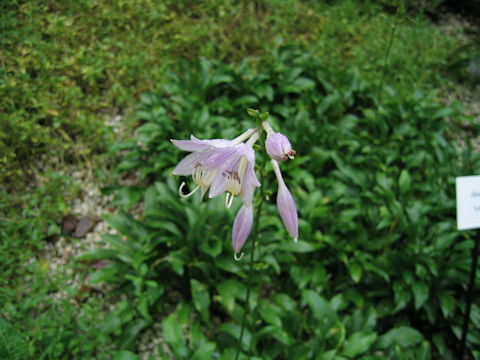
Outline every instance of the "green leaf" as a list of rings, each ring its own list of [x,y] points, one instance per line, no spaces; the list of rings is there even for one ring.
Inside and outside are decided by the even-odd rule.
[[[411,183],[411,178],[407,170],[405,169],[404,168],[401,172],[399,179],[399,184],[400,192],[403,194],[407,193],[410,189]]]
[[[220,326],[220,330],[225,332],[232,336],[237,342],[240,336],[241,328],[239,325],[232,323],[225,323]],[[242,342],[242,348],[244,349],[248,349],[250,345],[252,337],[251,334],[248,329],[245,329],[244,332]]]
[[[176,311],[178,316],[178,320],[181,325],[186,327],[191,321],[191,317],[193,312],[193,307],[190,302],[181,301],[178,305],[177,304]]]
[[[362,273],[363,270],[361,265],[357,262],[349,262],[347,265],[350,275],[354,281],[355,283],[359,283],[360,279],[361,279]]]
[[[207,342],[203,344],[197,349],[196,349],[191,358],[191,360],[197,360],[212,359],[216,348],[216,344],[212,342]]]
[[[376,344],[376,348],[381,349],[389,349],[395,344],[404,347],[415,345],[424,339],[422,335],[418,330],[407,326],[399,326],[401,327],[394,328],[390,330],[386,333],[378,338],[378,340]]]
[[[416,360],[427,360],[431,359],[431,355],[430,344],[428,341],[423,341],[421,345],[417,350],[416,355]]]
[[[191,347],[195,349],[200,347],[204,344],[208,342],[208,339],[202,328],[200,321],[195,321],[191,327],[189,337],[190,335],[190,341]],[[189,324],[184,325],[188,327]],[[191,318],[190,321],[191,323]]]
[[[450,315],[453,311],[455,307],[455,300],[452,295],[446,292],[442,292],[439,296],[439,300],[442,312],[444,317],[449,317]]]
[[[435,112],[432,117],[434,119],[438,119],[447,117],[451,116],[455,112],[453,108],[449,107],[442,107]]]
[[[410,300],[411,297],[409,292],[401,282],[397,281],[398,282],[394,282],[393,287],[394,292],[395,308],[395,312],[400,310],[404,308]]]
[[[308,289],[303,291],[302,292],[302,299],[307,303],[310,308],[315,319],[324,321],[327,318],[331,318],[334,313],[327,301],[322,297],[312,290]]]
[[[416,310],[423,306],[423,305],[428,298],[429,294],[429,290],[428,283],[426,283],[418,281],[414,281],[411,286],[412,291],[414,299],[415,307]]]
[[[260,305],[259,306],[259,312],[262,319],[268,323],[278,327],[280,328],[282,327],[282,323],[280,315],[280,309],[277,307],[265,301],[261,301]]]
[[[171,313],[169,316],[163,319],[162,324],[163,335],[167,343],[171,344],[182,343],[183,339],[182,332],[175,314]]]
[[[289,241],[285,241],[280,245],[278,247],[279,250],[287,252],[300,253],[305,253],[312,252],[316,250],[320,247],[320,244],[314,244],[303,241],[293,242],[290,237]]]
[[[330,350],[323,353],[318,356],[317,356],[315,360],[332,360],[336,359],[337,350]]]
[[[257,118],[259,115],[259,111],[255,109],[249,108],[247,110],[248,115],[252,117]]]
[[[121,344],[120,349],[132,349],[134,342],[138,337],[142,330],[148,327],[152,323],[149,320],[140,318],[128,323],[127,327],[123,331],[119,339],[119,344]]]
[[[342,353],[344,356],[354,357],[363,353],[366,352],[375,341],[377,337],[377,333],[370,333],[356,332],[347,338],[343,346]]]
[[[290,345],[292,342],[292,338],[282,329],[278,327],[272,325],[268,325],[263,328],[257,333],[258,338],[263,338],[261,337],[267,336],[271,337],[275,339],[284,345]]]
[[[200,312],[202,319],[206,322],[208,322],[209,314],[210,298],[208,290],[206,286],[195,279],[191,279],[190,282],[194,306],[196,310]]]
[[[243,298],[246,294],[245,290],[245,286],[244,284],[232,279],[233,280],[226,280],[217,285],[216,287],[219,294],[216,298],[225,308],[229,313],[233,313],[235,306],[235,302],[237,298]]]

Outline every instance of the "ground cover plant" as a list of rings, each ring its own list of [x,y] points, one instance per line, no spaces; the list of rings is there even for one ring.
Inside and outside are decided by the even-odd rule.
[[[298,204],[300,240],[298,244],[291,242],[275,213],[273,200],[267,201],[261,215],[253,292],[242,349],[245,356],[262,359],[287,358],[309,359],[352,358],[400,359],[441,357],[453,358],[460,333],[464,291],[468,279],[469,251],[473,243],[468,233],[459,233],[455,228],[454,177],[479,167],[479,157],[467,151],[462,154],[451,139],[454,123],[449,124],[445,118],[458,115],[458,109],[438,104],[430,96],[418,92],[400,102],[394,90],[387,86],[381,97],[355,75],[328,68],[310,53],[290,47],[277,49],[251,67],[247,60],[239,66],[227,65],[203,59],[193,65],[186,63],[179,74],[172,73],[160,93],[145,93],[135,115],[142,122],[136,139],[118,147],[130,150],[118,167],[122,171],[140,171],[144,187],[123,188],[122,201],[143,199],[145,211],[140,222],[124,212],[110,220],[122,235],[106,238],[115,249],[93,251],[82,258],[91,260],[110,259],[112,264],[94,274],[94,278],[129,288],[131,306],[137,309],[138,317],[124,324],[124,328],[148,326],[157,313],[163,316],[164,343],[158,348],[162,356],[176,358],[200,358],[206,354],[227,359],[233,356],[245,307],[247,263],[234,261],[230,243],[232,213],[223,209],[221,200],[186,202],[177,195],[178,185],[170,173],[178,159],[167,138],[185,138],[193,132],[200,138],[233,138],[236,125],[245,128],[254,126],[244,109],[251,105],[270,112],[270,120],[287,133],[298,154],[294,162],[287,164],[288,183]],[[477,302],[473,307],[469,346],[472,356],[478,357],[478,306]],[[267,172],[263,180],[267,187],[274,182]]]
[[[201,137],[231,137],[241,128],[254,125],[244,111],[252,106],[271,113],[274,124],[287,130],[301,156],[287,169],[298,201],[303,206],[300,227],[307,234],[296,248],[279,240],[286,237],[272,203],[266,204],[262,213],[262,246],[255,259],[259,276],[252,291],[253,301],[243,351],[258,356],[319,356],[310,349],[358,358],[356,346],[384,357],[412,343],[411,353],[449,354],[456,341],[444,343],[453,332],[457,338],[468,262],[457,261],[467,257],[472,240],[450,231],[453,210],[448,175],[473,172],[476,158],[462,157],[447,145],[451,140],[442,120],[457,118],[458,111],[435,103],[428,90],[442,83],[438,72],[459,40],[439,34],[426,19],[387,5],[387,12],[377,3],[342,1],[332,4],[292,1],[231,2],[211,1],[198,4],[183,2],[109,4],[92,1],[66,2],[12,2],[2,5],[1,17],[0,118],[0,213],[0,301],[2,305],[0,332],[13,338],[33,358],[78,358],[135,356],[139,337],[161,317],[166,334],[161,351],[179,357],[204,357],[213,352],[228,358],[238,336],[238,322],[244,305],[245,264],[232,261],[228,238],[233,217],[214,202],[188,204],[175,196],[177,185],[168,174],[178,159],[166,139],[197,135]],[[78,285],[68,285],[68,275],[50,279],[38,249],[60,234],[60,221],[75,193],[68,178],[57,172],[69,163],[91,171],[100,164],[114,161],[119,154],[123,174],[139,171],[142,181],[135,186],[119,188],[114,205],[125,210],[109,220],[126,237],[107,237],[111,247],[86,256],[84,262],[107,258],[113,263],[93,275],[92,282],[115,284],[116,294],[134,291],[108,316],[100,309],[101,301]],[[129,115],[137,101],[141,101],[130,122],[138,128],[138,138],[115,145],[105,157],[108,141],[119,142],[104,120],[115,114]],[[326,339],[315,322],[322,323],[324,309],[332,310],[333,318],[324,326],[333,333]],[[64,286],[72,297],[61,302],[51,297],[51,293]],[[137,220],[128,214],[131,205],[142,202],[144,215]],[[88,267],[82,261],[72,266],[76,273],[88,274]],[[433,185],[440,187],[437,199],[423,197]],[[478,325],[478,303],[473,309],[471,329]],[[351,324],[368,315],[371,323],[366,327]],[[278,50],[282,43],[295,43],[299,48]],[[473,349],[479,336],[472,334],[468,345]],[[399,334],[411,340],[394,345]],[[433,161],[443,158],[448,171]],[[173,274],[171,284],[160,280]],[[411,154],[423,145],[425,153]],[[192,61],[178,65],[179,57]],[[415,267],[409,274],[398,269]],[[441,220],[434,230],[432,218]],[[411,323],[412,314],[422,322]],[[278,342],[282,353],[274,354]]]

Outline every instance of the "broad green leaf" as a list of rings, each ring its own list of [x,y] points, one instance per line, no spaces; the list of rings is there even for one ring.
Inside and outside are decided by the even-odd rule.
[[[237,342],[240,337],[241,327],[241,326],[237,324],[231,323],[225,323],[220,326],[220,330],[225,332],[232,336]],[[250,345],[252,337],[250,332],[247,328],[246,330],[245,328],[242,341],[242,347],[244,351],[248,349]]]
[[[449,317],[450,315],[453,311],[455,307],[455,300],[452,295],[446,292],[442,292],[438,297],[443,315],[445,316],[443,317]]]
[[[281,313],[279,308],[271,304],[266,301],[261,301],[259,307],[259,312],[262,319],[268,323],[280,328],[282,327],[282,323],[281,319],[280,314]]]
[[[429,294],[429,288],[427,283],[422,282],[418,281],[414,281],[411,286],[412,291],[416,310],[423,306],[423,305],[428,298]]]
[[[411,183],[411,179],[409,174],[407,170],[405,169],[404,168],[401,172],[399,179],[399,184],[400,192],[403,194],[407,193],[410,189]]]
[[[138,337],[140,335],[141,331],[148,327],[151,323],[151,321],[146,319],[139,318],[129,323],[123,331],[119,339],[119,343],[121,344],[120,349],[131,349],[135,341]]]
[[[394,293],[395,307],[395,311],[398,311],[404,308],[410,300],[411,297],[409,292],[402,283],[398,281],[394,283],[393,287]]]
[[[407,326],[399,326],[401,327],[394,328],[390,330],[386,333],[378,338],[376,345],[377,349],[387,349],[391,348],[395,344],[404,347],[415,345],[424,339],[422,335],[418,330]]]
[[[302,292],[302,298],[308,305],[312,312],[314,318],[318,320],[324,321],[328,318],[332,318],[334,315],[333,311],[326,300],[315,292],[313,290],[307,289]]]
[[[196,349],[191,358],[191,360],[197,360],[212,359],[216,348],[216,344],[212,342],[207,342],[203,344],[197,349]]]
[[[176,343],[182,343],[183,341],[182,331],[179,324],[175,314],[171,313],[170,315],[163,319],[162,324],[163,335],[167,343],[175,344]]]
[[[332,360],[336,359],[337,350],[331,350],[324,352],[318,356],[317,356],[315,360]]]
[[[191,321],[191,317],[193,312],[193,308],[190,302],[181,301],[177,306],[176,311],[178,316],[178,320],[182,326],[187,326]]]
[[[196,310],[199,311],[204,321],[208,322],[208,318],[210,303],[210,298],[208,290],[206,286],[195,279],[191,279],[190,282],[191,289],[193,300],[194,305]]]
[[[370,333],[356,332],[350,336],[346,339],[342,349],[342,354],[349,357],[355,357],[367,351],[375,341],[377,337],[377,333]]]
[[[429,342],[424,340],[421,345],[416,352],[416,359],[419,360],[427,360],[431,359],[431,353],[430,344]]]
[[[191,327],[190,332],[190,336],[191,346],[195,349],[200,347],[206,343],[208,343],[208,339],[206,335],[203,333],[205,332],[201,325],[200,321],[195,321]]]
[[[278,247],[279,250],[287,252],[300,253],[305,253],[312,252],[316,250],[320,247],[320,244],[314,244],[299,240],[298,242],[291,241],[291,237],[289,241],[285,241],[280,245]]]
[[[284,345],[290,345],[293,341],[293,339],[289,336],[287,332],[280,328],[272,325],[267,325],[259,331],[256,335],[260,338],[267,336],[271,337],[275,339]]]
[[[273,301],[281,308],[288,312],[294,312],[297,306],[297,302],[288,295],[283,293],[278,293],[273,296]]]
[[[357,262],[348,262],[347,265],[350,275],[354,281],[355,283],[359,283],[360,280],[362,276],[362,272],[363,270],[361,265]]]

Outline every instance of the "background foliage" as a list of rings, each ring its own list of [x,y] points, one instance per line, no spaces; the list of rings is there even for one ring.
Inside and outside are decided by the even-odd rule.
[[[428,358],[433,354],[452,358],[460,332],[464,290],[469,268],[469,251],[474,241],[455,230],[454,176],[477,169],[479,158],[467,151],[462,155],[450,139],[454,124],[448,125],[446,118],[457,114],[458,109],[434,103],[431,97],[418,92],[400,101],[394,89],[386,87],[381,98],[355,75],[330,70],[310,53],[288,47],[276,49],[253,65],[246,61],[238,66],[224,65],[203,59],[193,65],[185,63],[179,76],[171,73],[160,94],[146,93],[135,114],[142,122],[136,139],[119,147],[131,150],[119,165],[121,171],[139,170],[145,180],[143,221],[139,224],[126,214],[119,215],[112,224],[130,239],[123,243],[120,236],[106,239],[117,249],[108,253],[108,258],[120,261],[93,276],[112,281],[121,279],[136,291],[132,301],[146,320],[160,303],[170,302],[160,295],[180,291],[177,311],[164,318],[165,341],[174,358],[188,358],[205,347],[214,353],[230,356],[243,311],[245,264],[234,263],[228,239],[233,215],[223,210],[220,201],[186,203],[176,195],[176,186],[169,172],[179,158],[163,155],[173,152],[167,138],[186,138],[191,132],[200,138],[233,137],[236,131],[229,123],[243,129],[253,125],[245,116],[238,122],[238,116],[247,105],[270,111],[272,122],[288,135],[300,156],[286,166],[288,182],[299,207],[301,241],[297,245],[289,242],[272,204],[261,214],[260,254],[256,262],[256,297],[249,320],[249,331],[244,344],[246,354],[260,358],[353,358],[370,355],[380,358]],[[183,335],[198,327],[209,334],[200,347],[185,343]],[[178,328],[186,303],[197,315]],[[478,344],[477,324],[472,324],[470,345]],[[85,256],[90,259],[104,258],[104,250],[99,249]],[[120,195],[135,200],[137,188]],[[274,191],[271,173],[263,185]]]
[[[465,118],[459,105],[442,106],[432,89],[444,84],[441,71],[459,40],[440,35],[410,2],[386,3],[270,1],[242,2],[207,1],[201,5],[188,2],[117,2],[113,4],[87,0],[73,3],[10,2],[1,13],[2,47],[0,127],[2,216],[0,255],[2,275],[0,334],[9,341],[0,346],[0,353],[13,358],[136,359],[141,336],[161,323],[162,335],[157,351],[160,358],[233,358],[245,304],[246,262],[234,262],[229,238],[235,210],[225,211],[220,198],[201,203],[197,197],[183,201],[177,194],[179,180],[169,174],[182,155],[167,140],[193,134],[200,138],[229,138],[254,125],[245,112],[247,106],[270,112],[274,128],[288,135],[299,156],[282,168],[299,209],[301,242],[293,245],[284,230],[275,207],[275,182],[270,170],[263,181],[270,198],[261,214],[261,236],[255,262],[254,293],[242,346],[244,355],[260,359],[403,359],[454,358],[464,309],[463,297],[470,261],[471,235],[455,231],[454,177],[478,171],[478,156],[455,142]],[[59,217],[68,211],[66,203],[75,193],[67,177],[56,172],[71,164],[87,169],[107,163],[119,178],[138,173],[136,186],[113,184],[104,191],[116,194],[113,204],[121,210],[107,220],[119,234],[104,236],[108,246],[86,253],[71,268],[83,278],[80,287],[67,274],[51,280],[38,251],[51,236],[60,234]],[[478,358],[480,315],[478,302],[473,306],[468,343],[473,358]],[[108,120],[118,112],[128,118],[131,127],[122,141],[115,137]],[[111,291],[104,299],[85,291],[83,287],[107,282]],[[48,295],[62,286],[69,295],[62,301]],[[92,273],[88,265],[106,259],[109,265]],[[109,313],[100,308],[103,301],[117,304]],[[139,203],[143,211],[138,218],[128,212]]]

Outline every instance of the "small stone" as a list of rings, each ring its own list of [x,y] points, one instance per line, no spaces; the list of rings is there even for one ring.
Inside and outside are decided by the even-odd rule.
[[[74,233],[78,223],[78,219],[73,215],[68,215],[63,219],[62,228],[62,232],[67,235],[71,235],[70,236]]]
[[[89,214],[89,215],[82,217],[78,223],[75,230],[75,237],[80,238],[84,237],[89,231],[91,231],[98,221],[99,223],[100,219],[96,216],[92,214]]]

